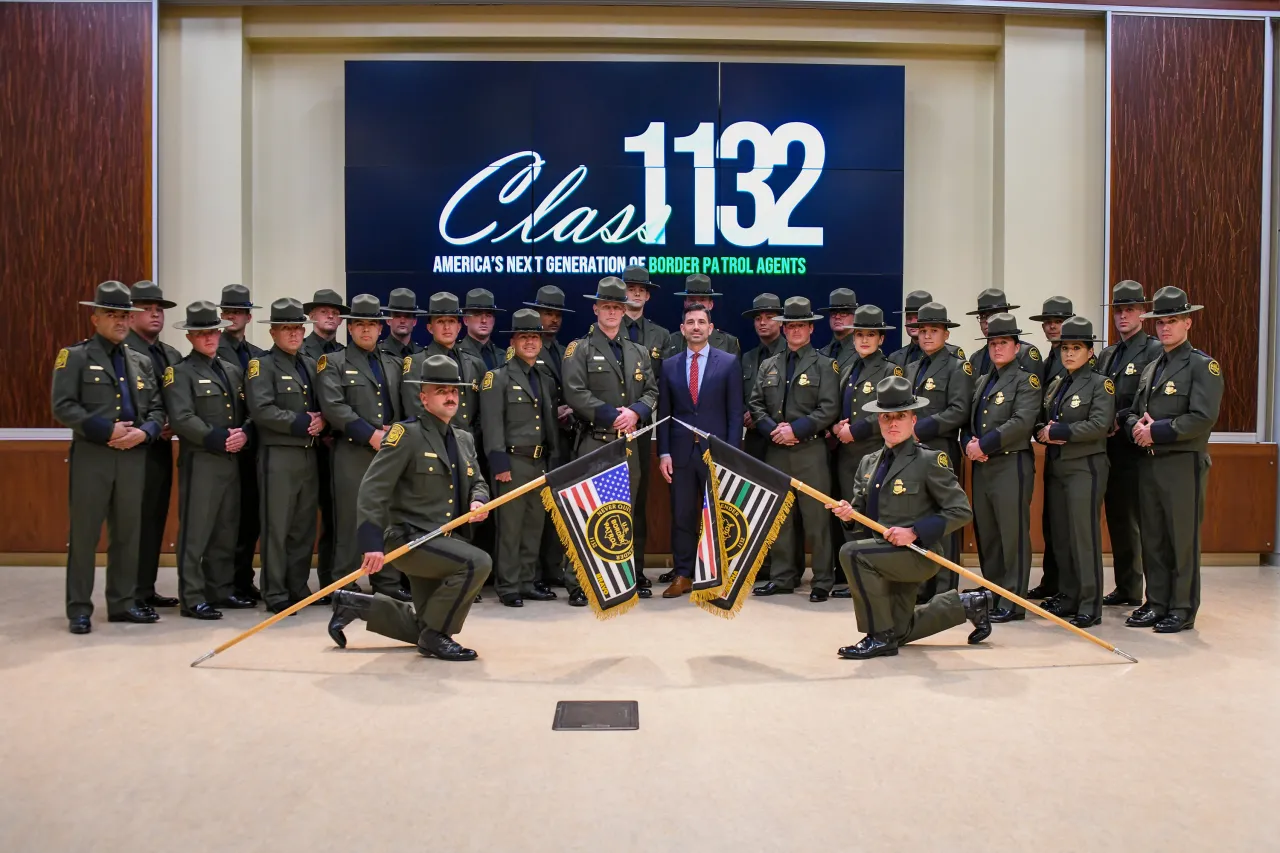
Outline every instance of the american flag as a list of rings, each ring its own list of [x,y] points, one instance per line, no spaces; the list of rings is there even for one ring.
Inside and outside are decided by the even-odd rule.
[[[630,512],[631,498],[628,465],[625,461],[596,475],[558,491],[558,505],[568,510],[565,520],[581,542],[585,545],[591,516],[602,505],[613,502],[626,503],[628,510],[628,534],[632,523]],[[635,577],[633,551],[626,549],[626,557],[619,562],[612,562],[602,557],[589,547],[579,549],[583,564],[598,590],[602,607],[607,607],[611,601],[635,592]]]
[[[711,483],[709,479],[705,487],[701,515],[701,527],[697,546],[693,585],[694,591],[720,587],[721,581],[719,567],[724,553],[717,553],[719,531],[717,518],[710,500]]]

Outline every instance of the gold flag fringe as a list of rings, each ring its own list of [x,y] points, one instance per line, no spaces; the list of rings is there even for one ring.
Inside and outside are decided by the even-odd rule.
[[[576,577],[596,618],[602,621],[610,619],[629,611],[638,601],[638,592],[629,599],[607,610],[602,608],[594,587],[590,582],[588,573],[581,561],[576,547],[571,537],[561,513],[555,503],[551,489],[548,485],[541,490],[540,495],[544,508],[552,520],[558,536],[567,554]]]
[[[723,619],[733,619],[743,607],[751,592],[765,557],[775,541],[795,502],[795,491],[788,489],[781,506],[748,572],[737,599],[730,609],[721,609],[710,602],[718,596],[693,599],[694,605]]]

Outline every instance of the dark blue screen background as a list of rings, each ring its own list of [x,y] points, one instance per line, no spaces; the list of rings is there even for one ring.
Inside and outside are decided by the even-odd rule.
[[[827,306],[829,290],[844,286],[889,312],[901,306],[903,241],[904,75],[903,67],[764,63],[359,61],[346,63],[346,258],[348,295],[370,292],[385,300],[393,287],[414,288],[422,306],[435,291],[448,290],[463,298],[468,289],[486,286],[508,313],[530,298],[541,284],[556,284],[568,294],[563,340],[582,334],[593,317],[589,299],[601,274],[494,273],[448,274],[432,272],[437,255],[600,255],[673,256],[804,257],[805,275],[710,275],[717,291],[715,323],[754,347],[756,341],[749,321],[740,316],[758,292],[808,296],[816,307]],[[733,246],[717,229],[715,246],[694,245],[694,172],[691,154],[673,152],[671,141],[710,121],[717,141],[726,127],[747,120],[773,131],[786,122],[806,122],[819,130],[825,144],[825,161],[818,181],[790,215],[791,225],[823,227],[823,246]],[[623,138],[643,133],[651,122],[665,122],[666,203],[672,207],[663,245],[554,242],[523,243],[517,235],[495,244],[489,241],[526,217],[579,164],[589,171],[579,188],[532,230],[539,235],[578,206],[598,209],[592,231],[630,203],[638,210],[628,231],[643,221],[645,176],[642,154],[625,152]],[[471,192],[449,220],[450,234],[463,236],[497,221],[495,233],[465,247],[451,244],[439,235],[440,213],[454,192],[491,162],[520,151],[536,151],[546,163],[528,191],[508,204],[499,203],[498,192],[519,167],[510,165]],[[737,205],[744,226],[755,218],[752,197],[737,190],[738,175],[752,167],[753,146],[743,144],[737,160],[715,159],[715,205]],[[684,275],[660,274],[646,314],[671,330],[678,326]],[[779,198],[803,166],[804,148],[793,142],[767,182]],[[817,345],[831,337],[823,322],[814,336]],[[498,331],[509,328],[509,313],[498,315]],[[886,348],[897,346],[897,333],[890,333]],[[422,323],[414,335],[428,339]]]

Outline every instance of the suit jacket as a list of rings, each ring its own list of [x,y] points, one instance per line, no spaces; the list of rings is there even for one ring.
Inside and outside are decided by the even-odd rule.
[[[1144,368],[1135,401],[1121,428],[1132,442],[1132,429],[1143,414],[1149,413],[1154,420],[1151,431],[1154,444],[1148,451],[1157,455],[1181,451],[1206,451],[1211,432],[1217,420],[1224,386],[1219,362],[1185,342],[1169,354],[1166,366],[1159,377],[1155,376],[1160,362],[1159,356]],[[1150,386],[1158,378],[1154,391]]]
[[[658,417],[660,421],[668,416],[682,420],[736,447],[740,447],[744,406],[741,369],[737,358],[721,350],[708,346],[703,351],[705,364],[700,364],[701,378],[698,402],[694,405],[686,378],[687,350],[664,359],[659,382]],[[690,457],[705,451],[706,445],[697,434],[671,421],[664,421],[658,426],[658,451],[660,455],[671,455],[674,466],[688,465]]]

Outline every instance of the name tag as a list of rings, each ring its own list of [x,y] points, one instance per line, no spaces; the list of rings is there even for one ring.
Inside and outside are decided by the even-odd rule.
[[[100,366],[91,364],[89,366],[89,370],[104,371],[104,368]]]
[[[288,375],[281,375],[280,379],[292,380],[293,378],[292,376]]]
[[[606,359],[602,356],[596,355],[592,357],[595,360],[600,360],[602,361]]]
[[[346,374],[358,375],[358,371],[356,370],[352,370],[348,369],[343,371]]]
[[[198,379],[198,384],[212,384],[212,380],[206,379]]]
[[[439,458],[437,453],[431,452],[424,452],[424,457],[435,458]]]

